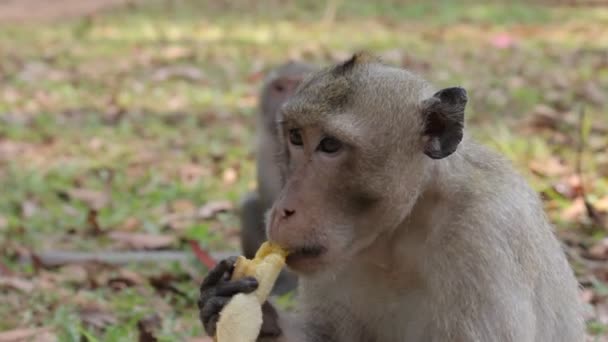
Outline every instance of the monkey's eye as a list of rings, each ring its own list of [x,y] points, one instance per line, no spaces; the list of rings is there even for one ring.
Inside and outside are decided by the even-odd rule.
[[[301,133],[302,132],[298,129],[292,129],[290,130],[289,131],[289,140],[292,145],[298,146],[302,146],[303,144],[303,139]]]
[[[342,142],[334,138],[330,137],[325,137],[327,138],[323,138],[319,144],[317,149],[325,153],[335,153],[339,151],[342,147]]]
[[[278,82],[274,84],[274,87],[275,91],[276,91],[281,93],[285,91],[285,86],[281,83]]]

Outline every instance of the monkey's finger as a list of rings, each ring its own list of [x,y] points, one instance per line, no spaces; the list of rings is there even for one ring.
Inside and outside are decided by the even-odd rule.
[[[199,313],[200,318],[208,334],[215,334],[215,324],[210,324],[214,322],[217,323],[217,319],[213,320],[214,316],[219,316],[219,314],[223,308],[229,301],[232,297],[212,297],[204,303],[202,308]]]
[[[233,270],[237,259],[236,255],[222,260],[210,271],[203,281],[200,287],[200,290],[203,291],[210,287],[215,286],[219,281],[223,279],[224,275],[228,273],[229,275]]]
[[[217,323],[219,320],[219,314],[215,314],[210,317],[206,325],[204,325],[205,330],[209,336],[214,336],[216,333],[217,327]]]
[[[251,277],[246,277],[240,279],[220,284],[216,289],[216,295],[223,297],[231,297],[238,293],[249,293],[255,291],[258,287],[258,282],[255,278]]]

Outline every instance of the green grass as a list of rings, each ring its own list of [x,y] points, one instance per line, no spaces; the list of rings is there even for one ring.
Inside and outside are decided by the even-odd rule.
[[[557,156],[574,169],[577,128],[566,125],[556,130],[521,130],[539,103],[558,109],[565,117],[582,102],[592,123],[607,122],[604,104],[590,101],[589,86],[608,94],[608,69],[603,65],[601,52],[606,46],[608,11],[600,9],[568,9],[530,6],[520,1],[511,5],[468,1],[413,2],[405,7],[397,1],[340,3],[334,22],[325,21],[325,1],[260,2],[153,1],[91,17],[46,24],[0,24],[0,83],[0,246],[4,250],[0,260],[18,275],[33,282],[38,290],[30,294],[0,287],[0,331],[41,325],[53,327],[60,341],[126,341],[138,338],[137,321],[156,311],[163,319],[156,336],[162,341],[183,340],[202,334],[196,311],[197,284],[207,270],[193,261],[185,266],[163,264],[125,267],[147,279],[163,274],[178,278],[170,283],[186,295],[160,291],[146,282],[121,289],[111,289],[107,284],[121,269],[105,269],[89,273],[84,279],[70,282],[68,269],[39,270],[19,258],[24,250],[108,250],[122,248],[104,234],[92,236],[87,218],[91,203],[65,195],[75,188],[105,193],[109,199],[99,210],[97,220],[103,231],[124,230],[175,235],[180,238],[170,248],[187,250],[186,238],[195,238],[208,249],[237,249],[238,218],[235,209],[210,219],[192,219],[175,228],[162,222],[184,202],[198,208],[211,201],[228,200],[237,205],[239,197],[254,186],[253,127],[260,73],[289,58],[301,58],[323,65],[364,48],[384,56],[387,63],[406,65],[441,86],[462,85],[469,89],[471,109],[468,114],[468,128],[476,137],[510,157],[538,191],[547,195],[547,210],[560,229],[573,230],[582,225],[596,233],[599,229],[583,222],[562,219],[559,214],[572,203],[552,189],[562,178],[532,174],[529,162]],[[594,185],[587,191],[594,201],[608,193],[608,166],[599,158],[608,139],[600,134],[589,134],[598,146],[585,148],[584,175]],[[90,305],[112,314],[117,322],[96,329],[86,322],[78,311]],[[517,46],[501,50],[490,44],[495,35],[509,31]],[[589,332],[602,335],[608,328],[597,321],[589,322]],[[291,297],[280,298],[280,306],[290,307]],[[179,76],[176,66],[188,71]]]

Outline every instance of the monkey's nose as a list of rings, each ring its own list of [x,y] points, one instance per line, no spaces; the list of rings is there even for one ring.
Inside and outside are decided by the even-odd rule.
[[[287,218],[295,214],[295,210],[285,208],[283,209],[282,210],[282,216],[283,218]]]

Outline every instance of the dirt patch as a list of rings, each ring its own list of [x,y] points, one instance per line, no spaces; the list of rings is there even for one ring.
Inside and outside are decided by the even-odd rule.
[[[51,21],[68,18],[75,18],[89,15],[120,6],[124,6],[133,3],[133,0],[0,0],[0,22],[19,22],[42,21]]]

